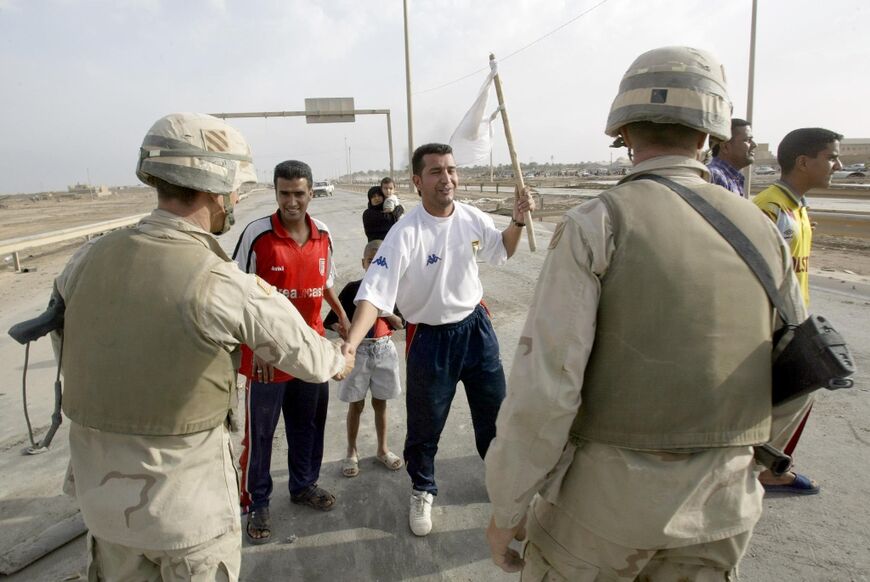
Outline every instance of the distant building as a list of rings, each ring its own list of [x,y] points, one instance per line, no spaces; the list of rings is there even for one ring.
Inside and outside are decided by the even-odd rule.
[[[103,197],[111,195],[112,193],[107,186],[103,185],[97,186],[93,186],[86,184],[77,183],[71,186],[68,186],[68,193],[73,194],[82,194],[91,195],[99,197]]]
[[[863,163],[870,164],[870,139],[860,138],[846,138],[840,141],[840,159],[843,165],[847,165],[857,163]],[[770,151],[769,143],[758,143],[755,156],[755,165],[766,165],[773,166],[777,165],[775,153]]]
[[[631,159],[625,156],[620,156],[614,161],[613,165],[618,169],[630,169],[633,165]]]
[[[755,156],[754,165],[766,165],[770,166],[777,165],[776,155],[770,151],[770,147],[768,143],[758,143],[755,152]]]
[[[861,163],[870,164],[870,139],[860,138],[844,138],[840,143],[840,160],[845,165],[857,163]]]

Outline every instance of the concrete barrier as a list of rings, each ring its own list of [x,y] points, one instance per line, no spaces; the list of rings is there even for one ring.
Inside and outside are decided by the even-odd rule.
[[[84,238],[89,239],[91,236],[134,225],[151,213],[144,213],[126,217],[50,232],[4,240],[0,241],[0,257],[12,255],[15,272],[21,272],[21,266],[19,252],[28,249],[64,242],[78,238]],[[266,189],[261,188],[239,195],[238,200],[240,202],[247,198],[251,192]]]
[[[129,226],[138,223],[147,213],[71,228],[58,230],[52,232],[9,239],[0,242],[0,256],[12,255],[16,272],[21,271],[19,252],[27,249],[64,242],[78,238],[89,238],[94,235]]]

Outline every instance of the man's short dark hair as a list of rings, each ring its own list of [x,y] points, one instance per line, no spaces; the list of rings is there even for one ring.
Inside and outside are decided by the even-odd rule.
[[[736,129],[742,127],[746,127],[752,125],[748,121],[738,118],[731,118],[731,138],[733,138]],[[723,142],[718,140],[711,146],[711,153],[713,157],[717,157],[719,153],[720,146]],[[711,143],[714,138],[711,137]]]
[[[697,141],[702,132],[689,127],[678,124],[665,124],[646,121],[632,122],[626,126],[629,131],[631,137],[649,146],[658,146],[663,147],[693,149],[697,147]]]
[[[395,184],[395,183],[392,177],[385,177],[381,179],[380,183],[381,187],[387,184]]]
[[[158,200],[175,200],[186,206],[191,206],[198,195],[197,191],[193,189],[172,184],[158,177],[152,176],[149,178],[152,180],[157,191]]]
[[[277,179],[281,178],[289,180],[299,179],[303,178],[307,180],[307,185],[310,190],[313,186],[313,177],[311,169],[309,165],[303,162],[295,160],[288,160],[275,165],[273,183],[277,191]]]
[[[832,142],[842,140],[844,135],[822,128],[801,128],[789,132],[783,139],[777,151],[777,160],[784,175],[794,169],[798,157],[802,155],[814,158]]]
[[[414,152],[412,158],[412,166],[413,174],[419,176],[421,175],[425,164],[423,160],[424,156],[430,154],[443,155],[452,154],[453,152],[452,148],[449,144],[433,143],[429,143],[419,146]]]

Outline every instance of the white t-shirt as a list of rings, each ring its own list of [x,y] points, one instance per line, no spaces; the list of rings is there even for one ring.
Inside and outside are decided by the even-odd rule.
[[[356,304],[362,300],[368,301],[381,310],[390,311],[396,304],[408,322],[435,325],[457,322],[469,315],[482,300],[483,290],[478,273],[477,260],[496,265],[504,264],[508,258],[501,233],[495,226],[491,217],[474,207],[456,201],[452,215],[444,218],[429,215],[421,204],[409,211],[402,220],[392,227],[367,271],[355,299]]]

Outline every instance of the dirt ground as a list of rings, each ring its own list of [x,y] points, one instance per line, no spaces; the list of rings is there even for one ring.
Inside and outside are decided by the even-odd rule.
[[[30,235],[51,232],[58,229],[74,227],[149,212],[156,204],[156,194],[154,189],[144,187],[119,190],[109,196],[97,198],[86,195],[72,195],[60,193],[53,195],[41,194],[0,197],[0,241]]]
[[[814,235],[810,270],[817,273],[837,273],[846,279],[870,283],[870,240],[854,238]],[[534,219],[554,223],[558,222],[564,212],[580,203],[583,199],[577,196],[569,195],[546,194],[543,212],[537,212]],[[457,194],[457,199],[470,203],[488,212],[500,214],[508,214],[510,198],[497,198],[491,193],[480,193],[460,190]]]
[[[0,197],[0,241],[104,221],[148,212],[155,206],[156,194],[152,188],[143,187],[118,190],[104,198],[58,193],[52,196],[44,194]],[[870,282],[870,240],[824,236],[816,236],[813,243],[812,268],[814,272],[836,272],[856,281]],[[577,196],[547,194],[543,212],[535,217],[546,222],[557,222],[563,213],[581,201]],[[457,197],[490,212],[503,213],[501,200],[485,193],[459,192]],[[41,256],[55,254],[61,250],[56,246],[51,248],[36,248],[22,253],[21,259],[25,266],[38,266]],[[0,257],[2,268],[11,269],[11,257]]]

